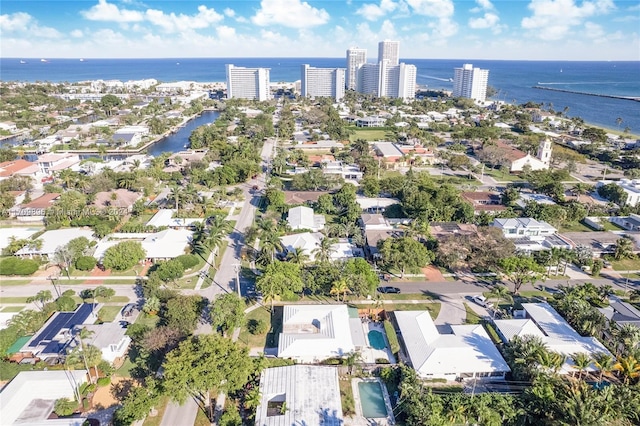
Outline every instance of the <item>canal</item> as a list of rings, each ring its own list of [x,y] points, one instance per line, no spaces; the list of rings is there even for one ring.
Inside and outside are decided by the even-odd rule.
[[[208,111],[203,111],[201,115],[193,119],[175,133],[167,136],[154,144],[147,149],[148,153],[156,157],[165,152],[175,153],[184,150],[189,143],[189,137],[193,131],[200,126],[215,122],[215,121],[219,116],[219,112],[207,110]]]

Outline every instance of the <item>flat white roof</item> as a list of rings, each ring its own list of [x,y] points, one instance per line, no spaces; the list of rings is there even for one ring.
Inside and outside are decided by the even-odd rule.
[[[567,357],[561,370],[564,374],[574,371],[571,355],[575,353],[585,353],[591,355],[598,353],[611,354],[596,338],[580,336],[558,313],[549,303],[524,303],[522,305],[530,319],[524,320],[516,319],[495,321],[496,326],[502,335],[509,340],[516,335],[521,336],[528,334],[540,337],[549,350],[563,354]],[[591,365],[587,370],[592,372],[597,369]]]
[[[451,325],[453,334],[439,334],[428,311],[396,311],[395,316],[410,359],[415,370],[422,376],[473,373],[507,372],[511,370],[481,325]]]
[[[175,213],[175,209],[160,209],[146,224],[147,226],[164,227],[162,226],[171,227],[187,227],[192,225],[195,223],[201,223],[205,219],[199,218],[173,218],[173,214]]]
[[[10,228],[0,228],[0,251],[8,246],[10,242],[12,237],[17,240],[24,239],[28,239],[32,235],[36,233],[42,229],[40,228],[28,227],[14,227]]]
[[[185,249],[192,239],[192,231],[185,229],[168,229],[154,233],[116,233],[108,235],[102,240],[97,245],[93,256],[98,260],[102,259],[107,249],[123,241],[139,241],[146,253],[146,258],[161,259],[175,258],[185,253]]]
[[[55,399],[66,398],[74,399],[74,389],[87,381],[86,370],[56,370],[54,371],[25,371],[20,373],[0,391],[0,400],[1,424],[6,425],[18,424],[23,425],[43,424],[53,409]],[[65,424],[76,424],[68,422],[72,420],[78,421],[82,419],[71,419]]]
[[[257,408],[255,426],[281,426],[304,425],[342,426],[344,424],[338,380],[338,373],[336,368],[327,366],[295,365],[265,369],[261,374],[260,386],[261,400],[260,404]],[[277,408],[268,411],[270,400],[273,404],[278,402],[287,404],[281,415]]]
[[[382,208],[390,206],[396,204],[400,204],[400,200],[393,198],[375,198],[361,197],[357,197],[356,201],[360,206],[364,210],[374,207],[378,207]]]
[[[57,248],[65,245],[70,241],[76,238],[85,237],[90,241],[94,241],[93,230],[85,228],[69,228],[67,229],[63,229],[47,231],[38,238],[42,240],[42,247],[39,249],[31,248],[26,246],[15,253],[18,255],[41,254],[47,255],[49,256],[54,254]]]
[[[346,305],[286,305],[283,310],[282,331],[279,336],[278,357],[285,358],[291,358],[309,361],[321,360],[332,357],[345,355],[355,350],[351,335],[348,310]]]

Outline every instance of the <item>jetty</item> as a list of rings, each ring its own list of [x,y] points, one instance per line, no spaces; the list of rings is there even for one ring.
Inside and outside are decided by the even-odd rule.
[[[630,96],[630,97],[623,96],[602,94],[587,92],[569,90],[565,89],[555,88],[540,86],[532,86],[532,88],[536,89],[568,93],[599,97],[627,100],[633,101],[640,102],[640,97],[634,97]]]

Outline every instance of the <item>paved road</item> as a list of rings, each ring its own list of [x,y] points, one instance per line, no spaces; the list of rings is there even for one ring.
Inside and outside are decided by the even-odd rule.
[[[261,173],[256,179],[242,186],[245,197],[245,201],[241,209],[234,229],[228,237],[228,245],[223,255],[220,267],[215,276],[213,285],[204,290],[201,294],[209,299],[213,299],[218,294],[226,292],[237,291],[236,282],[236,265],[241,265],[241,250],[244,245],[244,232],[253,222],[258,207],[259,207],[266,184],[266,173]],[[273,155],[275,140],[269,138],[264,144],[261,152],[262,164],[265,171],[268,166]],[[247,290],[246,285],[241,278],[241,286],[242,294],[246,294]],[[259,188],[256,190],[252,189],[255,185]]]
[[[169,402],[164,413],[160,426],[189,426],[194,425],[199,407],[194,398],[188,398],[184,405],[179,405],[174,402]]]

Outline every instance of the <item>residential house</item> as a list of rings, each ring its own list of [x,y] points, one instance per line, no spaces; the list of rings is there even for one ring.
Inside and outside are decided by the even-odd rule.
[[[7,179],[14,176],[23,176],[35,179],[40,170],[40,169],[36,163],[28,161],[21,159],[16,160],[8,161],[0,163],[0,181]]]
[[[108,322],[100,324],[92,324],[84,326],[88,331],[93,332],[86,342],[100,349],[103,359],[112,364],[122,362],[132,341],[130,337],[126,334],[127,330],[123,325],[118,322]]]
[[[380,157],[385,163],[390,164],[399,162],[403,157],[405,155],[399,147],[395,143],[389,142],[376,142],[374,145],[374,149],[378,157]]]
[[[461,193],[462,198],[472,205],[475,214],[487,213],[490,214],[496,214],[505,210],[506,208],[502,203],[501,196],[499,193],[495,192],[475,191],[477,192],[465,192]]]
[[[124,210],[129,213],[132,213],[133,206],[136,201],[143,198],[142,194],[121,188],[116,190],[99,192],[95,194],[95,199],[93,203],[94,206],[100,209],[109,208],[115,208]]]
[[[285,196],[285,203],[289,205],[306,204],[311,204],[317,202],[320,196],[326,194],[331,194],[327,191],[283,191]]]
[[[445,238],[449,237],[453,235],[475,235],[478,233],[476,224],[466,224],[454,222],[433,222],[429,224],[429,231],[431,236],[437,240],[441,240]]]
[[[342,426],[344,422],[341,401],[340,389],[337,368],[329,366],[293,365],[281,367],[269,368],[262,371],[260,378],[260,402],[256,410],[255,426],[313,425],[334,426]]]
[[[68,228],[66,229],[62,229],[46,231],[37,239],[43,242],[39,248],[34,244],[29,244],[19,250],[15,254],[16,256],[27,257],[39,256],[46,259],[52,259],[57,248],[64,246],[74,239],[84,237],[90,241],[94,241],[93,230],[89,228]]]
[[[140,133],[122,132],[120,130],[113,134],[112,138],[114,143],[119,147],[134,147],[141,143],[142,139],[142,135]]]
[[[77,154],[59,153],[45,153],[47,154],[40,155],[36,161],[40,169],[40,172],[47,175],[59,171],[70,168],[79,164],[81,160]]]
[[[331,162],[324,162],[322,168],[323,174],[327,175],[340,176],[342,179],[347,180],[359,182],[363,177],[363,173],[360,169],[358,165],[348,165],[343,163],[339,161],[335,161]]]
[[[77,329],[94,323],[97,319],[98,304],[91,304],[83,303],[73,312],[57,312],[51,316],[49,320],[23,345],[19,352],[24,353],[30,352],[45,361],[51,358],[59,358],[63,356],[78,344],[77,337]]]
[[[557,203],[550,197],[546,195],[542,194],[522,192],[519,195],[518,201],[517,199],[515,204],[522,208],[526,207],[527,203],[534,202],[538,204],[551,205],[556,205]]]
[[[627,198],[625,204],[627,206],[634,207],[640,203],[640,179],[621,179],[618,181],[598,181],[595,186],[598,187],[608,184],[614,184],[618,186],[627,194]]]
[[[318,232],[311,233],[309,232],[304,232],[302,233],[294,234],[280,237],[280,240],[284,249],[284,253],[285,255],[290,252],[302,253],[309,256],[309,262],[315,261],[316,249],[320,247],[320,243],[324,236]]]
[[[185,253],[186,249],[192,241],[192,231],[185,229],[166,229],[161,231],[153,233],[115,233],[108,235],[97,244],[93,256],[100,262],[101,262],[107,249],[123,241],[137,241],[141,243],[142,247],[146,254],[145,259],[151,262],[155,262],[173,259]]]
[[[166,166],[162,171],[169,172],[180,171],[192,163],[197,162],[203,162],[207,152],[206,150],[196,150],[198,151],[189,150],[187,151],[183,151],[177,152],[173,154],[166,160],[165,165]]]
[[[589,232],[562,232],[562,237],[570,243],[572,249],[580,246],[589,248],[593,253],[594,257],[601,256],[607,254],[614,254],[618,240],[624,236],[608,231],[591,231]],[[638,253],[638,242],[636,241],[634,232],[628,234],[634,241],[633,247],[632,249],[634,253]]]
[[[398,237],[402,235],[402,231],[395,230],[385,217],[380,214],[376,214],[364,213],[359,220],[360,227],[364,233],[366,243],[365,248],[365,252],[371,259],[375,259],[379,258],[378,242],[388,239],[386,238]]]
[[[43,228],[35,227],[23,227],[13,226],[9,228],[0,228],[0,252],[7,247],[13,239],[18,240],[32,240],[31,236],[41,231]]]
[[[496,331],[506,345],[516,336],[532,335],[540,338],[548,350],[560,353],[566,357],[564,363],[558,372],[562,374],[569,374],[576,371],[572,357],[575,353],[584,353],[591,357],[598,353],[611,354],[595,337],[584,337],[579,334],[547,303],[522,303],[526,318],[520,319],[511,319],[495,320]],[[597,371],[597,367],[592,364],[585,370],[590,372]]]
[[[304,363],[318,362],[331,357],[342,357],[354,351],[355,347],[353,343],[348,310],[346,305],[287,305],[283,307],[282,330],[279,336],[277,357],[282,358],[290,358]]]
[[[363,117],[356,119],[355,123],[357,127],[385,127],[387,119],[383,117],[375,116],[366,116],[368,117]]]
[[[192,228],[197,223],[204,223],[204,218],[175,218],[176,209],[159,209],[156,213],[146,224],[148,226],[152,226],[156,228],[166,227],[174,229],[183,229]]]
[[[15,206],[10,209],[9,213],[10,217],[14,217],[21,222],[43,222],[46,214],[47,209],[54,206],[56,201],[60,198],[61,194],[57,193],[46,193],[25,204]]]
[[[400,205],[400,200],[393,198],[373,198],[360,196],[356,196],[356,201],[360,206],[364,213],[376,213],[381,214],[388,208],[393,205]]]
[[[629,303],[616,301],[610,303],[609,306],[602,308],[598,308],[601,313],[611,322],[615,322],[619,326],[630,324],[634,325],[640,329],[640,310],[639,310]]]
[[[0,130],[1,130],[12,133],[17,133],[18,129],[15,123],[13,122],[0,122]]]
[[[75,417],[55,419],[49,419],[53,411],[56,400],[63,398],[72,400],[76,398],[75,393],[77,389],[88,381],[87,372],[83,370],[66,370],[36,371],[22,371],[0,390],[0,411],[2,415],[2,425],[10,426],[14,425],[29,426],[39,425],[72,426],[81,426],[86,418]]]
[[[640,215],[632,213],[630,213],[629,216],[615,216],[608,219],[613,223],[627,230],[632,231],[640,231]]]
[[[428,379],[444,379],[448,380],[465,379],[503,379],[510,369],[482,325],[478,324],[470,325],[451,325],[451,333],[441,334],[433,322],[429,311],[395,311],[394,315],[402,337],[402,343],[412,365],[420,377]]]
[[[325,222],[325,216],[320,214],[314,214],[313,208],[302,206],[298,206],[289,210],[287,220],[289,225],[292,230],[300,230],[307,229],[316,232],[324,228]]]
[[[572,245],[570,241],[562,235],[558,235],[556,228],[544,221],[539,221],[532,218],[496,218],[491,225],[502,230],[504,236],[514,242],[517,251],[528,253],[555,248],[560,248],[571,249]]]

